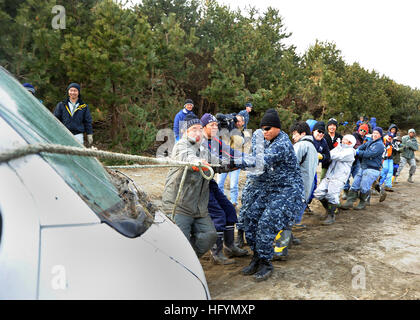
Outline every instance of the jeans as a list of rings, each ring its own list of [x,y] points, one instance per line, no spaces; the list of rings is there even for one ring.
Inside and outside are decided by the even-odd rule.
[[[238,196],[238,185],[239,179],[240,169],[238,169],[227,173],[223,173],[219,175],[218,184],[219,188],[223,194],[224,192],[224,186],[226,178],[229,173],[230,177],[230,200],[233,204],[237,204]]]
[[[380,185],[382,185],[385,181],[385,186],[391,188],[392,188],[392,178],[394,169],[393,166],[393,159],[385,159],[383,162],[381,173],[380,172],[381,178],[379,184]]]
[[[380,171],[379,170],[371,169],[365,169],[361,168],[356,176],[350,189],[350,190],[355,191],[359,191],[359,189],[362,194],[369,192],[373,183],[378,177],[380,175]]]
[[[314,193],[317,187],[317,172],[314,177],[312,189],[311,194],[309,197],[309,198],[307,201],[308,206],[312,201],[314,197]]]
[[[354,177],[352,178],[354,179],[358,173],[361,168],[361,166],[359,160],[355,160],[353,164],[351,169],[351,173],[348,180],[347,181],[344,187],[344,190],[349,190],[350,188],[350,176]]]

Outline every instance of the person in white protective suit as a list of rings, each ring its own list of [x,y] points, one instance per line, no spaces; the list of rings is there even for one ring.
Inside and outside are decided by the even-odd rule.
[[[330,151],[331,159],[332,161],[325,176],[321,181],[314,194],[315,198],[321,202],[327,213],[326,219],[322,222],[325,226],[335,222],[335,214],[340,200],[340,194],[343,189],[346,182],[349,177],[356,152],[353,148],[356,142],[355,136],[347,134],[343,138],[342,143]]]

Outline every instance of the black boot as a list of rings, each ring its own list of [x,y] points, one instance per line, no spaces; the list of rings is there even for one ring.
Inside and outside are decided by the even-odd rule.
[[[257,272],[254,275],[255,280],[258,281],[262,281],[268,279],[271,275],[273,271],[273,267],[270,261],[266,259],[261,259],[259,265]]]
[[[323,198],[324,199],[319,200],[324,208],[326,213],[325,215],[321,216],[321,219],[326,219],[328,215],[329,210],[328,207],[329,204],[327,199]]]
[[[257,272],[257,271],[259,267],[260,260],[256,252],[254,252],[254,255],[249,265],[241,270],[242,274],[247,275],[251,275]]]
[[[370,194],[370,191],[369,191],[365,193],[360,193],[360,199],[359,204],[353,209],[357,210],[361,210],[365,209],[367,202],[368,199]]]
[[[225,252],[226,256],[230,258],[235,257],[240,257],[249,255],[249,253],[247,250],[237,247],[234,243],[234,226],[232,225],[228,225],[230,226],[226,226],[226,228],[224,232],[224,236]]]
[[[215,244],[211,250],[211,256],[213,263],[223,265],[234,264],[235,260],[234,259],[230,259],[225,256],[223,252],[223,232],[218,232],[218,236]]]
[[[290,242],[289,246],[290,248],[292,243],[294,245],[299,245],[301,244],[301,240],[300,239],[295,237],[292,232],[292,240]]]
[[[292,236],[292,231],[290,230],[281,230],[275,239],[275,243],[273,261],[278,260],[283,261],[287,260],[288,254],[288,248],[289,248]]]
[[[235,245],[240,248],[244,247],[245,245],[245,235],[244,230],[242,230],[238,229],[237,232],[237,239]]]
[[[329,225],[334,223],[335,221],[335,213],[337,206],[333,204],[329,204],[328,210],[328,214],[326,219],[321,223],[324,225]]]
[[[357,199],[359,194],[358,191],[357,191],[350,189],[347,195],[347,199],[345,203],[341,205],[340,206],[341,209],[346,210],[353,208],[353,205],[356,200]]]
[[[386,198],[387,194],[383,186],[380,186],[379,190],[380,196],[379,202],[383,202]]]

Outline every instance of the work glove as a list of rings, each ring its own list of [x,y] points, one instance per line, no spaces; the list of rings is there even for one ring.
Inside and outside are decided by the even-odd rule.
[[[323,155],[320,153],[318,153],[318,159],[321,160],[323,159]]]
[[[196,172],[197,172],[201,171],[198,169],[200,168],[196,166],[192,166],[192,170]],[[205,173],[205,171],[209,171],[209,169],[205,167],[202,167],[202,169]]]
[[[92,146],[93,142],[93,134],[88,134],[87,137],[88,146]]]

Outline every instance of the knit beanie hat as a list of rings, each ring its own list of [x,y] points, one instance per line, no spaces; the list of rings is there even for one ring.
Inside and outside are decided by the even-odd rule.
[[[380,134],[382,138],[383,135],[383,129],[380,127],[376,127],[371,131],[373,132],[374,131],[378,131]]]
[[[325,123],[323,121],[319,121],[314,125],[313,130],[314,131],[316,130],[321,131],[325,133]]]
[[[76,88],[79,92],[79,96],[81,93],[81,89],[79,84],[75,83],[71,83],[67,88],[67,91],[65,92],[68,92],[70,88]]]
[[[209,113],[205,113],[202,117],[201,119],[201,123],[204,128],[207,124],[208,124],[212,122],[217,122],[218,124],[218,119],[217,121],[216,117]]]
[[[186,121],[187,125],[187,129],[194,125],[199,124],[201,125],[200,119],[194,114],[189,114],[185,117],[184,121]]]
[[[351,147],[355,147],[354,146],[356,143],[356,139],[352,134],[348,134],[344,136],[343,139],[343,140],[346,139],[351,142]]]
[[[369,126],[366,124],[362,124],[361,126],[360,124],[359,131],[361,130],[365,130],[367,134],[369,131]]]
[[[36,91],[34,87],[29,83],[24,83],[23,85],[27,90],[33,94],[35,94]]]
[[[252,108],[252,106],[253,108],[252,103],[248,102],[245,104],[245,107],[249,107]]]
[[[334,124],[337,128],[338,126],[338,121],[334,118],[330,118],[327,123],[327,127],[328,129],[329,125]]]
[[[409,129],[408,132],[409,133],[414,132],[412,133],[416,133],[415,129],[411,128],[413,129]]]
[[[267,110],[266,111],[260,123],[260,127],[267,126],[275,127],[281,129],[281,122],[277,112],[275,109],[272,108]]]
[[[189,99],[186,99],[184,103],[184,107],[188,104],[192,104],[194,106],[193,100]]]

